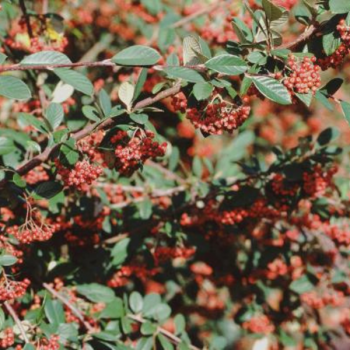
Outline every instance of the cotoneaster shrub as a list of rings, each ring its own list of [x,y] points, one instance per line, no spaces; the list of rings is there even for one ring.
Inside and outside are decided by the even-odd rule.
[[[350,106],[349,102],[350,2],[333,0],[165,1],[158,0],[48,1],[2,1],[0,23],[0,348],[20,350],[103,349],[191,349],[345,349],[350,345],[350,295],[349,138]]]

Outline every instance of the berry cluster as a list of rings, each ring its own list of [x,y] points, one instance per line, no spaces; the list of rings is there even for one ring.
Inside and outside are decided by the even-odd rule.
[[[209,134],[220,135],[225,131],[231,133],[245,122],[245,121],[249,116],[251,108],[248,106],[243,106],[235,107],[226,101],[219,101],[221,102],[207,104],[203,109],[191,108],[187,110],[187,118],[192,122],[195,127],[200,129],[204,132]]]
[[[292,93],[305,94],[311,93],[315,94],[317,90],[321,85],[320,68],[319,66],[313,63],[317,61],[315,57],[310,58],[305,56],[302,61],[298,62],[296,57],[294,55],[290,55],[288,61],[288,65],[291,70],[290,75],[284,79],[283,83]]]
[[[24,177],[26,181],[29,185],[33,185],[39,182],[47,181],[49,180],[49,176],[43,167],[44,166],[39,166],[34,169],[28,172]]]
[[[18,241],[24,244],[31,243],[35,241],[46,241],[50,239],[56,231],[60,228],[60,224],[44,225],[37,225],[34,221],[30,221],[25,224],[21,226],[15,225],[9,228],[8,233],[13,235]]]
[[[147,131],[144,133],[138,132],[131,138],[126,131],[118,130],[116,134],[112,137],[110,141],[115,149],[114,153],[115,155],[115,169],[121,174],[125,176],[131,176],[134,172],[140,168],[147,159],[154,159],[158,157],[162,157],[165,155],[167,144],[165,143],[160,144],[153,140],[155,136],[153,132]]]
[[[346,245],[346,246],[350,245],[350,230],[348,226],[342,227],[340,227],[336,225],[332,225],[325,228],[325,230],[326,234],[335,242],[340,245]]]
[[[287,10],[291,10],[298,2],[298,0],[273,0],[273,3],[279,6],[281,6],[287,9]]]
[[[177,247],[174,248],[170,247],[157,247],[154,253],[154,257],[156,265],[163,263],[171,259],[180,258],[188,259],[190,257],[195,253],[196,249],[192,247],[191,248]]]
[[[27,289],[30,284],[30,282],[27,278],[22,281],[11,281],[4,277],[3,277],[0,283],[0,300],[3,301],[10,300],[21,297],[25,294]]]
[[[102,168],[96,165],[91,164],[89,160],[85,159],[76,163],[73,169],[65,168],[56,158],[56,165],[58,174],[60,175],[65,186],[75,188],[80,191],[85,192],[89,190],[90,186],[103,172]]]
[[[275,174],[272,179],[271,182],[271,188],[275,195],[282,196],[282,197],[293,196],[297,193],[299,186],[296,184],[290,184],[292,183],[286,181],[285,177],[281,174]]]
[[[344,293],[340,291],[336,291],[331,293],[325,293],[321,296],[319,296],[315,291],[312,291],[304,293],[301,296],[301,301],[313,309],[320,309],[329,305],[330,306],[336,307],[341,305],[345,303],[345,298]]]
[[[350,52],[350,27],[346,25],[346,22],[343,18],[339,23],[337,27],[337,32],[338,30],[342,42],[335,52],[329,56],[322,57],[318,59],[318,64],[321,66],[322,70],[326,70],[331,67],[332,68],[336,68],[342,64],[345,58]]]
[[[311,197],[315,198],[323,196],[327,189],[333,186],[333,176],[338,170],[336,166],[332,167],[326,172],[319,164],[313,168],[313,172],[304,172],[303,177],[304,182],[303,187],[304,191]]]
[[[0,347],[2,348],[7,349],[13,345],[15,340],[14,335],[13,329],[11,328],[6,328],[2,333],[0,336],[1,337],[0,342]]]
[[[337,27],[337,29],[340,35],[341,39],[345,45],[349,47],[350,45],[350,26],[347,25],[345,19],[341,19]]]
[[[269,319],[266,315],[259,315],[254,317],[253,317],[249,320],[243,323],[242,327],[252,333],[255,333],[268,334],[274,331],[274,327],[271,323]]]
[[[185,112],[187,108],[187,99],[185,95],[182,92],[172,97],[171,104],[175,112],[178,112],[185,113]]]
[[[51,335],[49,339],[45,338],[42,339],[40,343],[39,349],[42,350],[59,350],[60,348],[59,339],[60,339],[59,335],[54,335]]]
[[[133,264],[134,265],[123,266],[120,270],[116,272],[108,282],[108,285],[113,288],[116,288],[124,286],[129,283],[129,277],[134,276],[142,280],[144,280],[156,274],[158,270],[154,269],[150,269],[146,266]]]

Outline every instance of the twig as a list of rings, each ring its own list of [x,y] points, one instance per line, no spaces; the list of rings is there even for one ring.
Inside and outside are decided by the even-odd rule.
[[[5,300],[4,305],[11,316],[14,320],[19,329],[20,332],[26,344],[30,343],[30,342],[22,325],[22,324],[15,311],[9,303],[10,302],[6,301]]]
[[[180,177],[176,174],[169,170],[165,168],[161,165],[150,160],[149,160],[144,164],[150,166],[156,169],[169,179],[174,180],[183,185],[185,185],[187,181]]]
[[[74,315],[78,318],[89,332],[93,332],[94,328],[85,320],[83,315],[82,314],[72,303],[59,293],[55,290],[48,284],[47,283],[43,283],[44,288],[47,290],[54,296],[58,299],[72,311]]]
[[[56,144],[55,146],[46,148],[44,152],[36,156],[27,162],[17,169],[17,173],[20,175],[24,175],[36,167],[48,160],[53,153],[58,150],[61,144]],[[176,83],[174,86],[157,94],[156,96],[144,99],[135,105],[134,110],[144,108],[156,102],[168,97],[172,96],[176,94],[180,91],[181,85]],[[107,129],[114,125],[114,120],[111,118],[102,123],[98,122],[87,126],[83,129],[73,134],[72,138],[78,141],[91,134],[92,132],[103,129]],[[0,188],[4,186],[7,182],[5,179],[0,182]]]
[[[294,41],[281,46],[279,48],[292,50],[296,48],[318,32],[318,30],[320,29],[313,25],[311,25],[306,29],[304,33],[303,33],[295,40]]]
[[[126,207],[131,204],[138,203],[142,202],[149,198],[156,198],[166,196],[171,196],[175,194],[183,191],[186,189],[185,186],[180,186],[166,190],[156,190],[153,192],[148,195],[150,196],[143,196],[135,198],[130,199],[123,202],[118,203],[114,204],[111,205],[111,209],[121,209]]]
[[[157,330],[158,333],[160,333],[166,337],[173,342],[173,343],[178,345],[178,344],[182,343],[182,339],[181,339],[172,333],[164,329],[165,328],[158,327]],[[139,323],[144,324],[142,323],[148,322],[145,319],[140,316],[136,315],[128,314],[127,317],[132,320]],[[189,348],[192,350],[199,350],[201,349],[193,345],[189,345]]]
[[[30,23],[30,19],[28,15],[24,0],[19,0],[19,5],[23,14],[23,16],[25,20],[26,25],[29,37],[32,38],[33,38],[33,33],[32,28]]]

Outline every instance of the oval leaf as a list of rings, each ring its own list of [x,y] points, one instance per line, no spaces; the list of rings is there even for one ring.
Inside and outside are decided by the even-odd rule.
[[[135,45],[123,50],[114,56],[111,61],[119,65],[130,66],[150,66],[154,65],[158,62],[161,57],[159,53],[154,49],[146,46],[140,45]]]

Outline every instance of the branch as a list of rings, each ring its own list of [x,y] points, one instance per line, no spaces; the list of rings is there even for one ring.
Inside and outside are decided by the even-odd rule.
[[[158,327],[157,330],[158,333],[160,333],[166,337],[173,342],[173,343],[178,345],[178,344],[182,343],[182,339],[178,337],[172,333],[164,329],[165,328]],[[144,323],[148,321],[146,320],[140,316],[136,315],[128,314],[127,317],[132,320],[139,323],[143,324]],[[193,345],[189,345],[189,348],[192,350],[199,350],[201,349]]]
[[[23,14],[23,16],[25,20],[26,25],[29,37],[32,38],[33,38],[33,33],[32,28],[30,23],[30,19],[28,15],[24,0],[19,0],[19,5]]]
[[[292,50],[295,49],[301,44],[307,41],[308,40],[319,31],[319,27],[314,26],[316,25],[311,25],[295,40],[294,41],[281,46],[279,48]]]
[[[19,329],[20,332],[26,344],[28,344],[30,343],[25,331],[20,320],[17,315],[15,311],[9,303],[8,301],[5,301],[4,304],[5,307],[11,316],[14,320]]]
[[[85,320],[83,315],[82,314],[72,303],[59,293],[55,290],[48,284],[47,283],[43,283],[44,288],[47,290],[54,296],[58,299],[71,310],[74,315],[78,318],[89,332],[93,332],[94,328]]]
[[[36,167],[48,160],[54,152],[58,150],[61,144],[56,144],[55,146],[46,148],[44,152],[36,156],[24,164],[16,170],[19,175],[24,175]],[[172,87],[157,94],[156,96],[147,98],[141,101],[136,104],[133,110],[141,109],[151,105],[156,102],[168,97],[175,95],[180,91],[181,85],[179,82]],[[99,122],[92,124],[90,124],[83,129],[73,134],[72,133],[72,138],[78,141],[91,134],[92,132],[103,129],[108,129],[114,125],[114,121],[112,118],[103,122]],[[0,188],[4,186],[7,182],[5,179],[0,182]],[[184,181],[183,179],[180,180]]]

